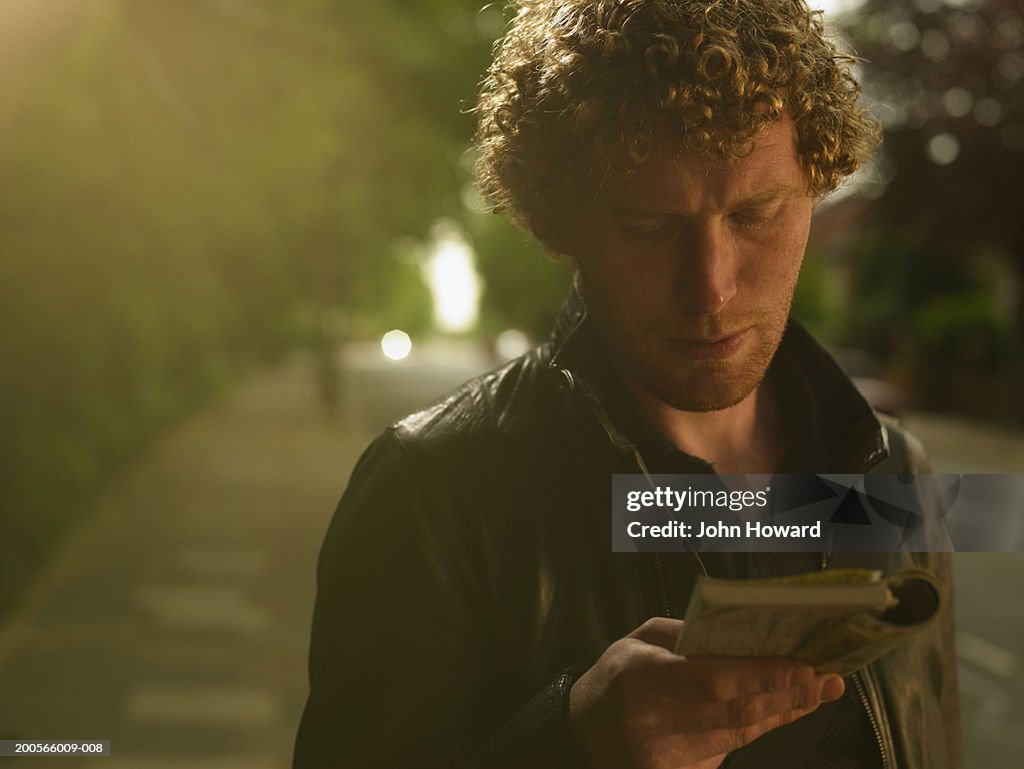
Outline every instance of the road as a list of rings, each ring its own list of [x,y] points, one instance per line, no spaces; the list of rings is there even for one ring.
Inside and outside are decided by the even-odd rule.
[[[92,513],[69,536],[14,615],[0,625],[0,739],[111,739],[110,758],[0,758],[0,769],[286,769],[306,689],[305,666],[317,551],[330,515],[358,453],[381,426],[438,395],[490,363],[472,347],[452,346],[418,351],[401,364],[386,362],[372,346],[345,350],[341,407],[331,420],[319,408],[310,362],[299,355],[277,369],[259,372],[216,403],[169,432],[111,482]],[[961,687],[970,767],[1018,767],[1024,752],[1024,576],[1024,554],[956,555]],[[923,417],[917,420],[943,450],[937,461],[947,470],[965,457],[986,468],[1024,456],[1023,438]]]

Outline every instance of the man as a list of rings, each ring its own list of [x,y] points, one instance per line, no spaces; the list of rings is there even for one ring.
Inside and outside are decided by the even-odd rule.
[[[320,563],[310,665],[311,692],[297,740],[295,767],[578,767],[626,769],[740,767],[950,767],[960,765],[950,611],[933,630],[846,680],[788,660],[687,659],[670,652],[696,576],[751,577],[810,571],[844,561],[839,554],[629,554],[612,554],[608,528],[612,473],[912,472],[924,467],[912,441],[895,428],[885,428],[825,352],[788,315],[815,201],[855,169],[871,150],[876,129],[857,103],[859,89],[803,0],[643,1],[520,0],[518,14],[500,45],[479,105],[480,182],[485,195],[578,270],[574,290],[550,342],[388,429],[360,459],[328,533]],[[910,563],[932,569],[949,583],[948,555],[845,556],[846,562],[892,569]]]

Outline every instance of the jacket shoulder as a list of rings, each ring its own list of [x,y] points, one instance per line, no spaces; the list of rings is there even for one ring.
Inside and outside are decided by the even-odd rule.
[[[451,393],[428,406],[401,419],[387,429],[405,448],[423,450],[473,443],[500,435],[507,437],[527,435],[545,423],[560,404],[556,372],[547,367],[548,351],[546,346],[541,346],[501,367],[466,382]]]
[[[884,433],[889,456],[874,468],[874,472],[893,473],[929,474],[933,471],[922,443],[893,417],[875,412]]]

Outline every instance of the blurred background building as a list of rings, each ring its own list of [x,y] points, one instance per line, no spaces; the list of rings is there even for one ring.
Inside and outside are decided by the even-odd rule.
[[[303,669],[316,549],[358,450],[385,424],[544,337],[568,285],[566,269],[484,207],[472,184],[471,106],[506,10],[474,0],[352,3],[316,0],[0,0],[0,699],[0,738],[111,738],[116,750],[104,767],[284,767],[304,692]],[[1019,0],[817,0],[850,50],[886,135],[883,148],[870,166],[819,207],[794,312],[824,340],[878,406],[896,413],[926,442],[939,471],[1024,473],[1024,4]],[[1016,767],[1024,753],[1024,602],[992,594],[1024,588],[1024,561],[1013,554],[958,557],[961,672],[970,766]],[[60,759],[60,767],[89,766],[86,760]]]

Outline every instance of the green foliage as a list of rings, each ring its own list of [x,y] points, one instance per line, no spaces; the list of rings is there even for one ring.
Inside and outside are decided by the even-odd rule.
[[[1015,0],[930,4],[867,0],[862,9],[848,17],[844,26],[863,61],[864,81],[886,129],[875,197],[856,250],[857,273],[851,296],[848,332],[852,338],[864,330],[876,352],[902,352],[904,359],[915,358],[912,387],[928,393],[924,406],[977,414],[979,401],[1003,393],[991,410],[1001,419],[1024,416],[1024,307],[1019,288],[1024,282],[1024,233],[1017,190],[1024,170],[1024,26]],[[939,392],[933,382],[949,380],[961,383]],[[994,262],[987,257],[994,252],[1005,256]],[[962,383],[978,380],[984,387]]]
[[[350,315],[351,332],[354,337],[378,338],[388,331],[397,328],[414,335],[430,330],[432,315],[432,300],[428,287],[424,281],[420,264],[415,260],[386,259],[387,270],[378,268],[357,284],[353,299],[356,306],[374,306],[374,312]]]
[[[912,323],[917,338],[929,348],[948,350],[966,340],[976,340],[982,346],[973,353],[980,358],[988,358],[995,352],[994,348],[1007,329],[992,305],[989,297],[980,293],[967,294],[959,293],[951,295],[941,295],[930,298],[913,316]]]
[[[477,253],[478,267],[485,284],[481,322],[483,332],[496,335],[509,328],[518,328],[537,340],[543,338],[550,332],[556,312],[567,295],[570,272],[568,265],[555,262],[532,237],[514,228],[506,218],[488,214],[476,214],[466,221]]]
[[[795,293],[791,312],[793,317],[797,319],[820,340],[830,342],[834,341],[836,332],[835,327],[836,309],[830,290],[830,273],[820,254],[808,253],[804,259]]]
[[[461,211],[455,160],[468,141],[473,121],[459,109],[470,101],[491,41],[476,28],[474,3],[348,4],[292,0],[283,3],[87,0],[65,26],[66,37],[24,46],[28,58],[0,80],[0,325],[0,424],[0,486],[5,529],[0,533],[3,588],[0,605],[9,602],[46,546],[86,509],[89,495],[110,468],[131,455],[159,429],[223,387],[241,365],[275,356],[294,342],[312,340],[318,320],[340,305],[357,331],[375,334],[397,324],[414,331],[429,323],[430,301],[417,266],[400,261],[393,243],[399,235],[421,236],[436,217]]]

